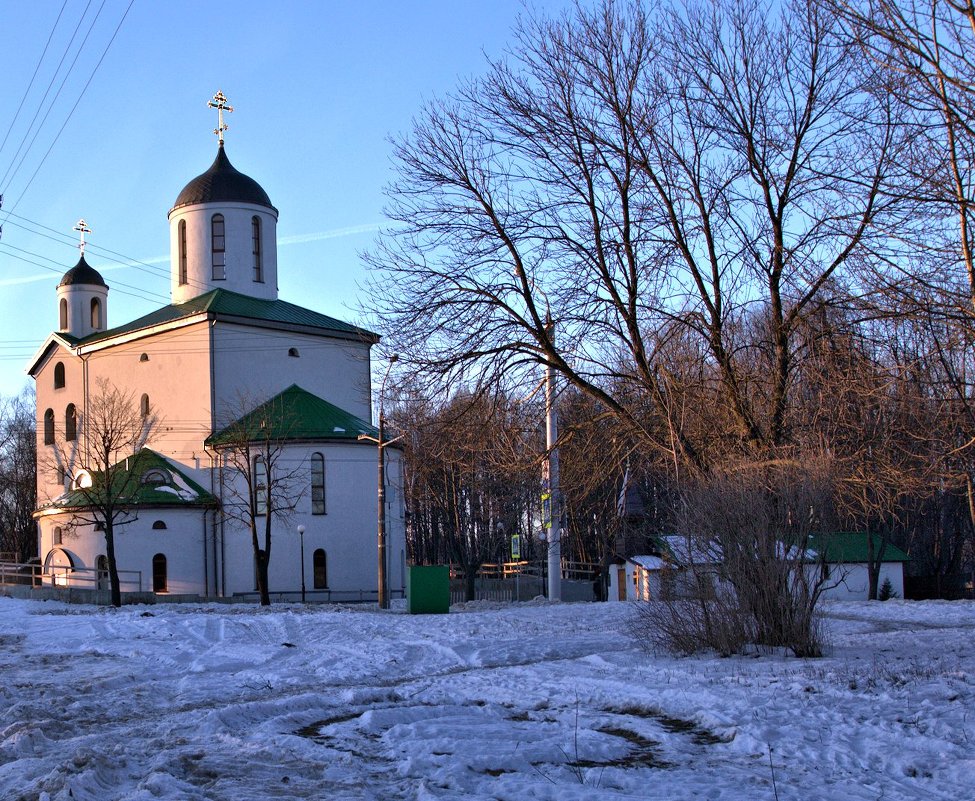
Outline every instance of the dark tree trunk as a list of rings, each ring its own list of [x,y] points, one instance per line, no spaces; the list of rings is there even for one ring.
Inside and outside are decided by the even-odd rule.
[[[106,545],[106,555],[109,575],[112,605],[117,608],[122,606],[121,600],[120,581],[117,565],[114,538],[114,529],[112,520],[107,518],[104,522],[104,529]]]

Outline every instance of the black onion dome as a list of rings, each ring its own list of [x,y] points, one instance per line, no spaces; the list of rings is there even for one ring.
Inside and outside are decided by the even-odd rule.
[[[192,204],[215,202],[242,202],[274,208],[266,192],[255,180],[237,170],[230,162],[221,143],[214,161],[207,171],[191,180],[182,190],[176,199],[173,209]]]
[[[78,263],[72,268],[66,272],[59,283],[58,287],[72,285],[94,285],[108,287],[99,272],[90,266],[82,255]]]

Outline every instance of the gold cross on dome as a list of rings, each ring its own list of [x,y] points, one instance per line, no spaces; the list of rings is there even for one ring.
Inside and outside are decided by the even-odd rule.
[[[87,233],[91,233],[92,231],[84,219],[80,219],[76,225],[71,229],[80,233],[80,241],[78,245],[82,256],[84,255],[86,246],[85,235]]]
[[[224,143],[223,132],[230,128],[224,123],[223,112],[226,111],[229,113],[234,111],[233,107],[228,104],[226,96],[219,89],[211,101],[208,101],[208,107],[217,109],[218,113],[218,125],[214,132],[218,137],[218,141],[221,146]]]

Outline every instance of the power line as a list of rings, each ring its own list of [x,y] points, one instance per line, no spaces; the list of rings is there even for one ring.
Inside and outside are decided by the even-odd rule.
[[[28,255],[48,261],[59,266],[53,267],[25,258],[14,253],[7,253],[10,256],[58,274],[64,274],[63,266],[53,259],[6,243],[0,243],[0,247],[10,250],[15,250]],[[113,281],[112,288],[116,290],[118,286],[125,287],[133,291],[128,293],[118,290],[122,294],[131,294],[142,299],[149,301],[160,299],[168,304],[169,296],[154,292],[120,281]]]
[[[86,249],[99,254],[111,254],[104,257],[111,261],[139,270],[155,278],[164,278],[167,282],[171,280],[171,268],[151,264],[96,244],[88,243]],[[74,248],[78,245],[64,233],[33,220],[11,212],[8,216],[21,220],[51,233],[47,234],[15,222],[9,224],[31,233]],[[198,289],[210,289],[209,284],[188,277],[187,284]]]
[[[92,71],[78,98],[72,107],[51,144],[48,148],[31,177],[13,205],[15,209],[28,190],[62,134],[88,89],[97,71],[103,62],[111,46],[115,40],[135,0],[130,1],[113,34]]]
[[[45,57],[53,37],[67,4],[68,0],[64,0],[61,8],[49,35],[41,55],[38,60],[31,78],[6,133],[2,142],[0,142],[0,152],[1,154],[15,125],[25,102],[36,78],[41,65]]]
[[[88,3],[85,7],[66,46],[59,62],[38,105],[33,117],[12,158],[2,179],[0,179],[0,185],[9,186],[7,179],[23,148],[29,137],[31,138],[30,144],[24,154],[30,151],[36,139],[36,133],[31,137],[32,132],[38,116],[41,112],[66,58],[72,47],[88,11],[91,4],[91,0]],[[53,106],[53,100],[51,105],[48,109],[48,114]],[[65,77],[70,74],[71,69],[70,67]],[[62,82],[61,89],[65,83]],[[82,49],[85,43],[82,42]],[[80,55],[81,47],[78,52]],[[54,99],[56,102],[57,94]]]

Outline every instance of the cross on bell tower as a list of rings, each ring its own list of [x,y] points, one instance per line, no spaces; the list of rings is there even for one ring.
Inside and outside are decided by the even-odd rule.
[[[229,105],[226,96],[219,90],[207,104],[209,108],[217,109],[218,113],[218,126],[214,130],[214,134],[218,136],[218,142],[221,147],[224,143],[223,132],[230,128],[224,123],[223,114],[224,110],[231,114],[234,110],[233,107]]]
[[[92,231],[84,219],[80,219],[76,225],[71,229],[79,232],[80,238],[78,246],[80,250],[82,257],[84,256],[86,244],[85,237],[85,233],[91,233]]]

